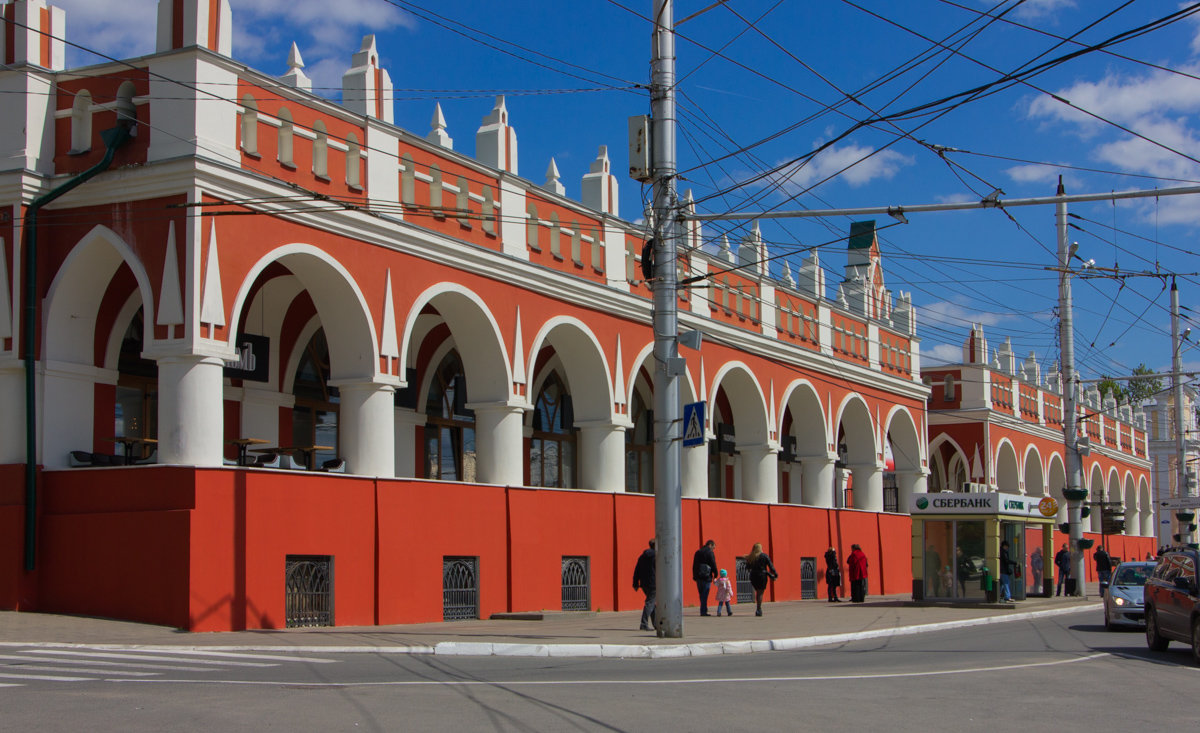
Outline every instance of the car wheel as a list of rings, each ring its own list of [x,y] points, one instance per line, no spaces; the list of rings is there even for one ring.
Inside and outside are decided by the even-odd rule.
[[[1146,610],[1146,641],[1149,649],[1155,651],[1163,651],[1167,649],[1169,640],[1159,634],[1156,613],[1153,609],[1148,607]]]
[[[1200,664],[1200,618],[1193,619],[1191,634],[1191,645],[1194,664]]]

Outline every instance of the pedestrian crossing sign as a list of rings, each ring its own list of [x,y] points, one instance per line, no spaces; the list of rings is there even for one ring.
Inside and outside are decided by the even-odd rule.
[[[696,402],[683,405],[684,436],[682,445],[685,447],[700,446],[704,445],[705,402]]]

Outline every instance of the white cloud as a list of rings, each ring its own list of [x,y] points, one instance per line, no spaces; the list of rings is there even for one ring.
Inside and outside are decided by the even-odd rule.
[[[930,362],[940,364],[954,364],[963,362],[962,347],[949,344],[937,344],[929,348],[922,347],[921,354],[921,360],[923,364]]]
[[[941,325],[951,330],[967,332],[971,324],[981,324],[985,326],[992,326],[1000,324],[1008,317],[1004,314],[992,313],[975,310],[968,306],[969,300],[964,297],[959,297],[952,300],[944,300],[920,306],[920,314],[923,322]]]
[[[973,202],[978,200],[978,197],[965,193],[955,193],[953,194],[936,196],[935,200],[940,203],[960,203]]]
[[[1062,170],[1053,165],[1035,164],[1030,164],[1011,167],[1005,171],[1012,180],[1022,183],[1049,182],[1056,181],[1058,176],[1062,174]]]
[[[1040,18],[1055,14],[1059,10],[1076,7],[1075,0],[1027,0],[1013,11],[1015,16],[1023,18]],[[995,5],[989,1],[988,5]]]
[[[1068,105],[1048,96],[1040,96],[1033,100],[1029,108],[1030,117],[1072,122],[1082,125],[1103,126],[1103,122],[1079,111],[1078,107],[1110,120],[1123,123],[1137,122],[1149,117],[1155,118],[1166,117],[1174,113],[1190,113],[1200,110],[1200,82],[1182,75],[1157,70],[1142,76],[1108,75],[1098,81],[1084,81],[1054,93],[1072,104]],[[1181,65],[1180,71],[1194,75],[1200,73],[1200,64]]]
[[[913,161],[910,157],[889,149],[880,150],[867,146],[851,143],[840,146],[834,145],[808,160],[806,164],[791,164],[768,179],[789,193],[804,189],[831,176],[857,187],[878,179],[892,179],[902,165],[910,165]]]
[[[348,67],[351,55],[359,49],[362,35],[415,26],[415,18],[384,0],[338,0],[335,5],[327,0],[236,0],[231,3],[234,29],[233,53],[235,57],[253,62],[266,60],[277,61],[278,73],[285,71],[286,51],[292,40],[297,42],[306,61],[314,65],[337,58],[344,68]],[[158,0],[123,0],[119,2],[98,2],[94,0],[55,0],[53,4],[67,10],[68,40],[117,58],[129,58],[154,52],[156,43]],[[101,60],[83,52],[70,51],[71,63],[92,64]],[[388,50],[381,47],[381,53],[386,60]],[[340,73],[335,86],[340,86]]]

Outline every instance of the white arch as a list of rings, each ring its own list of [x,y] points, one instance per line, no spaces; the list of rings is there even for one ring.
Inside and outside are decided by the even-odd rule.
[[[915,453],[905,456],[905,465],[901,466],[900,456],[893,454],[897,470],[920,470],[927,460],[925,452],[925,445],[927,441],[920,439],[918,424],[907,407],[900,405],[893,405],[886,416],[884,433],[885,437],[894,434],[896,438],[904,437],[911,443],[910,450],[915,448]],[[903,430],[893,431],[893,427],[901,427]],[[893,446],[897,445],[894,440]]]
[[[569,316],[555,316],[544,322],[530,345],[526,373],[534,379],[537,356],[545,345],[553,346],[562,363],[574,407],[576,420],[615,420],[611,370],[601,344],[587,324],[577,318]],[[597,389],[601,382],[604,388]],[[530,397],[535,395],[531,388]]]
[[[144,311],[144,343],[152,342],[155,306],[151,281],[141,262],[125,240],[106,226],[96,225],[76,243],[57,272],[47,293],[44,338],[44,359],[92,365],[95,360],[94,350],[97,314],[109,284],[123,263],[133,272]]]
[[[1031,443],[1027,447],[1022,461],[1023,469],[1022,473],[1025,487],[1025,494],[1032,496],[1042,496],[1047,495],[1047,487],[1045,469],[1040,452],[1036,444]]]
[[[720,388],[725,387],[727,395],[737,392],[737,398],[731,401],[731,408],[735,414],[734,423],[737,427],[735,443],[745,445],[755,445],[768,443],[768,411],[767,400],[761,385],[754,373],[747,364],[739,360],[733,360],[724,363],[714,375],[709,392],[710,400],[715,400]],[[716,410],[710,410],[709,418],[711,423],[711,415]],[[750,394],[746,396],[747,384]]]
[[[238,323],[253,284],[268,266],[277,262],[290,271],[310,297],[322,322],[330,327],[325,329],[330,355],[330,380],[359,380],[374,379],[391,383],[399,380],[379,372],[379,344],[371,309],[357,283],[347,269],[331,255],[312,245],[301,243],[291,243],[276,248],[265,254],[248,269],[233,303],[231,323]],[[228,338],[231,348],[237,335],[234,328],[229,328]]]
[[[409,308],[401,341],[400,355],[402,364],[412,364],[416,358],[413,352],[417,322],[426,306],[432,306],[446,323],[461,357],[468,382],[468,396],[473,401],[508,401],[512,394],[512,368],[510,354],[502,331],[494,315],[484,300],[472,290],[456,283],[442,282],[428,287],[415,298]],[[517,355],[517,359],[524,359],[525,355]]]
[[[812,430],[813,424],[807,424],[807,435],[797,434],[797,451],[803,451],[802,455],[827,455],[829,451],[828,447],[833,441],[826,419],[825,407],[821,402],[819,394],[813,384],[807,379],[796,379],[786,385],[781,396],[780,407],[778,411],[778,424],[774,426],[777,435],[783,436],[783,422],[788,411],[792,410],[793,429],[791,433],[796,433],[798,411],[802,410],[802,416],[807,420],[815,420],[819,429]]]
[[[1023,493],[1020,486],[1020,468],[1017,451],[1014,444],[1007,436],[998,441],[993,458],[993,478],[997,491],[1018,494]]]
[[[847,417],[852,418],[860,413],[857,408],[861,407],[861,415],[865,415],[866,430],[869,441],[869,451],[864,452],[860,444],[853,445],[847,444],[847,462],[851,464],[879,463],[878,455],[880,451],[875,423],[871,415],[868,403],[862,396],[855,392],[848,392],[839,405],[836,413],[834,435],[837,435],[837,426],[848,426]],[[854,421],[856,438],[862,439],[862,423],[861,418]],[[849,442],[851,430],[847,429],[847,437]]]

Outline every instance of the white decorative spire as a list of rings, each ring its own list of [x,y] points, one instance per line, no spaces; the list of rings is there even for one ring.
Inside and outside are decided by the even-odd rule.
[[[175,224],[172,220],[169,224],[157,312],[155,321],[157,325],[173,326],[184,324],[183,308],[176,248],[176,235]]]
[[[399,350],[394,305],[392,282],[389,268],[386,272],[383,319],[380,349],[380,356],[390,359],[388,365],[390,374],[391,360],[399,358]]]
[[[601,145],[597,157],[591,164],[588,173],[584,175],[582,182],[582,202],[593,209],[614,215],[618,214],[617,205],[618,191],[616,178],[611,173],[611,166],[607,151],[607,146]]]
[[[7,260],[4,255],[6,251],[4,238],[0,236],[0,339],[11,338],[13,333],[11,304],[9,298],[10,289],[9,284]]]
[[[431,131],[426,137],[427,141],[448,149],[453,149],[453,140],[446,131],[447,125],[440,103],[436,103],[434,114],[431,121]]]
[[[790,268],[790,264],[786,261],[783,262],[783,271],[781,277],[783,284],[789,287],[794,287],[795,283]]]
[[[615,385],[614,390],[616,397],[616,404],[621,405],[626,405],[626,399],[625,395],[626,389],[624,374],[623,360],[621,338],[619,333],[617,337],[615,375]]]
[[[517,384],[526,384],[526,374],[524,362],[524,350],[521,324],[520,307],[517,307],[512,361],[513,369],[513,382]]]
[[[233,36],[232,17],[229,0],[158,0],[157,51],[162,52],[193,46],[200,46],[227,57],[232,55],[231,41]],[[176,17],[176,12],[180,13],[182,17]]]
[[[287,62],[290,70],[280,78],[281,82],[289,86],[305,91],[311,91],[312,87],[312,80],[302,71],[305,65],[298,48],[297,44],[293,42],[290,49]]]
[[[508,115],[504,96],[497,96],[493,110],[483,120],[476,136],[476,159],[486,165],[515,174],[518,173],[517,143],[515,130],[508,124]]]
[[[218,252],[215,220],[212,219],[204,280],[200,318],[201,323],[210,324],[209,338],[212,338],[213,328],[218,326],[222,327],[226,325],[223,293]]]
[[[560,174],[554,158],[552,157],[546,170],[546,180],[542,187],[543,189],[559,195],[565,195],[565,187],[560,181]]]
[[[732,263],[734,260],[734,256],[731,249],[727,236],[723,234],[721,240],[719,247],[719,257],[724,260]]]
[[[352,66],[342,77],[343,98],[342,102],[345,107],[358,114],[376,118],[389,123],[393,122],[393,91],[392,82],[387,71],[379,67],[379,59],[375,35],[368,35],[363,38],[361,49],[352,56]]]

